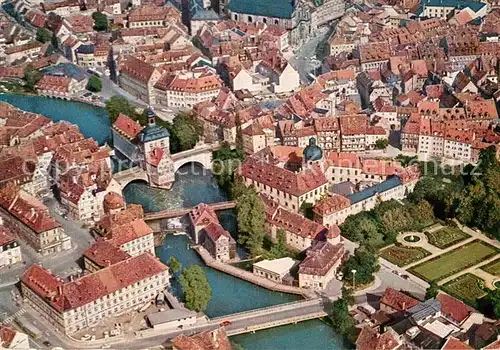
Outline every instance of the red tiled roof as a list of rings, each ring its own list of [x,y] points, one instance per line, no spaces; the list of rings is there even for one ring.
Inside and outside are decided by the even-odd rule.
[[[340,124],[342,135],[359,135],[366,134],[367,129],[368,125],[368,117],[361,115],[354,115],[352,116],[344,116],[340,117]]]
[[[171,341],[175,349],[180,350],[231,350],[232,346],[228,338],[224,329],[219,329],[211,332],[207,331],[189,336],[183,334],[178,336]]]
[[[462,342],[458,339],[454,337],[449,337],[446,341],[441,350],[462,350],[473,349],[473,348],[466,344]]]
[[[71,80],[71,78],[63,77],[58,76],[44,75],[38,82],[35,87],[38,89],[43,90],[55,91],[64,92],[69,92]]]
[[[316,203],[313,209],[316,214],[324,216],[344,209],[350,207],[351,203],[349,199],[341,195],[335,194],[334,195],[323,199]]]
[[[6,326],[2,324],[0,324],[0,345],[4,348],[9,348],[11,343],[13,340],[16,334],[16,330],[13,329]]]
[[[153,233],[153,230],[147,225],[145,221],[141,218],[120,226],[112,231],[111,235],[106,236],[107,241],[116,246],[119,247],[127,243],[144,237]]]
[[[220,224],[213,222],[203,228],[203,230],[212,241],[214,242],[218,241],[221,236],[226,236],[231,242],[232,238],[231,236]]]
[[[392,288],[387,288],[384,293],[380,302],[398,311],[403,311],[408,309],[419,304],[419,301],[404,294]]]
[[[113,125],[114,129],[120,132],[130,140],[134,139],[142,130],[143,126],[140,125],[138,121],[134,121],[128,116],[124,114],[120,113],[117,118]]]
[[[83,252],[83,256],[102,268],[115,264],[123,260],[130,258],[130,255],[125,252],[118,247],[117,247],[105,240],[99,239],[93,244]]]
[[[71,282],[65,283],[61,282],[53,275],[39,265],[33,265],[21,276],[21,281],[36,294],[46,301],[55,309],[60,312],[71,310],[88,304],[98,299],[141,281],[159,274],[168,270],[167,266],[163,264],[149,253],[143,253],[143,254],[120,261],[115,264],[79,278]]]
[[[4,246],[5,245],[13,243],[16,239],[13,233],[8,228],[4,226],[0,226],[0,247]]]
[[[0,189],[0,205],[12,215],[33,230],[37,234],[61,227],[61,224],[49,215],[48,210],[43,204],[36,199],[24,193],[20,193],[18,188],[12,185],[8,185]]]
[[[441,304],[441,311],[442,313],[460,323],[464,321],[472,312],[476,312],[476,310],[469,306],[465,304],[461,301],[447,294],[443,293],[439,293],[436,298]]]
[[[386,332],[381,334],[375,329],[368,327],[364,327],[361,331],[356,342],[356,348],[360,350],[390,350],[395,349],[399,346],[399,342],[394,336],[393,332]]]
[[[299,264],[299,274],[303,274],[325,276],[329,271],[342,257],[344,253],[344,248],[343,244],[332,245],[332,244],[326,241],[317,242],[317,243],[307,250],[305,259]]]
[[[254,158],[250,157],[245,161],[240,168],[240,174],[245,177],[279,190],[295,196],[300,196],[328,183],[323,172],[317,166],[313,166],[298,173],[270,164],[259,161]]]
[[[155,147],[150,153],[147,159],[147,162],[152,165],[156,167],[157,167],[163,158],[165,154],[165,152],[163,148],[159,147]]]
[[[151,77],[155,71],[155,67],[143,61],[132,56],[127,56],[123,61],[120,67],[120,73],[122,74],[124,73],[130,76],[134,79],[144,84],[146,84],[150,81]]]
[[[204,203],[201,203],[195,207],[189,214],[194,226],[203,225],[207,225],[213,222],[218,223],[219,221],[215,212],[210,206]]]
[[[103,206],[105,210],[115,210],[126,207],[125,206],[125,202],[123,197],[117,193],[115,192],[110,192],[105,195],[105,196],[103,200]]]

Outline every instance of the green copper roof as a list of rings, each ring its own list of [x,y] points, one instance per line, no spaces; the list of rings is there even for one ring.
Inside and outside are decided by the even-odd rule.
[[[438,7],[453,7],[457,9],[463,9],[468,7],[475,12],[477,12],[483,8],[486,4],[478,1],[464,0],[425,0],[421,2],[421,7],[425,6]]]
[[[149,142],[160,139],[169,137],[169,131],[155,124],[151,125],[151,124],[142,130],[139,136],[141,142],[144,143]]]
[[[242,14],[255,15],[279,18],[291,19],[294,8],[292,0],[230,0],[228,8],[231,12]]]

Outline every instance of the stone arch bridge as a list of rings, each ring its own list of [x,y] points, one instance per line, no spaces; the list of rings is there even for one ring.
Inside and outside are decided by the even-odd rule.
[[[211,169],[212,161],[212,151],[216,148],[212,145],[202,145],[193,149],[173,154],[171,156],[174,162],[174,172],[176,172],[184,165],[190,163],[195,163],[200,165],[205,169]],[[149,179],[145,170],[138,166],[137,166],[113,174],[113,178],[119,183],[122,190],[130,183],[134,181],[141,181],[149,183]]]

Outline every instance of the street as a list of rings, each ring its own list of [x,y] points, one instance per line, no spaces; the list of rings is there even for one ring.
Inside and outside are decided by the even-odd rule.
[[[316,54],[318,45],[326,40],[330,32],[331,28],[326,26],[319,29],[315,36],[301,46],[299,50],[289,59],[289,63],[298,71],[300,78],[302,84],[307,85],[313,80],[309,77],[310,73],[321,66],[321,62],[316,58]]]

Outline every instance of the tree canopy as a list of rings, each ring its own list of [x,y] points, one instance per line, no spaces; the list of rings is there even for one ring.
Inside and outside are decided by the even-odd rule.
[[[185,269],[182,273],[179,281],[182,287],[185,304],[187,308],[193,311],[200,312],[205,310],[212,296],[212,290],[204,271],[199,265],[192,265]]]
[[[203,134],[203,125],[196,117],[186,114],[178,114],[173,120],[172,124],[166,126],[170,133],[170,138],[171,152],[175,153],[187,150],[192,149],[201,138]]]
[[[87,84],[86,89],[93,92],[100,92],[102,89],[102,83],[100,79],[96,76],[95,75],[91,75],[89,79]]]
[[[171,256],[168,261],[167,264],[168,268],[169,267],[171,274],[175,274],[182,270],[182,265],[177,259],[175,256]]]
[[[51,33],[45,29],[43,28],[39,28],[36,32],[36,41],[38,41],[42,43],[45,43],[51,40]]]
[[[375,148],[380,149],[384,149],[388,147],[389,143],[388,139],[377,139],[375,143]]]
[[[111,124],[115,122],[118,117],[120,113],[127,115],[133,119],[136,120],[138,116],[136,109],[126,98],[118,95],[114,95],[105,102],[105,107],[108,113]]]
[[[25,78],[27,88],[28,88],[33,91],[35,90],[35,86],[37,83],[42,77],[42,75],[40,71],[31,67],[32,66],[29,66],[24,69],[24,80]]]
[[[354,256],[350,257],[346,262],[343,267],[344,281],[349,284],[352,284],[353,279],[353,275],[352,271],[355,270],[354,278],[356,285],[369,283],[374,280],[373,274],[379,270],[378,260],[376,255],[372,249],[363,245],[356,249]]]
[[[94,29],[98,31],[106,31],[108,28],[108,20],[106,15],[100,12],[99,12],[95,11],[97,12],[92,13],[92,17],[94,21]]]
[[[239,235],[237,243],[244,244],[249,251],[251,256],[255,257],[261,254],[265,232],[265,209],[264,204],[256,191],[251,187],[244,189],[244,193],[237,198],[237,218]]]
[[[230,145],[226,142],[224,142],[221,147],[221,148],[213,152],[212,159],[213,159],[212,166],[212,171],[217,180],[219,187],[231,196],[231,189],[234,182],[234,178],[236,170],[242,162],[244,155],[240,148],[232,149]]]

